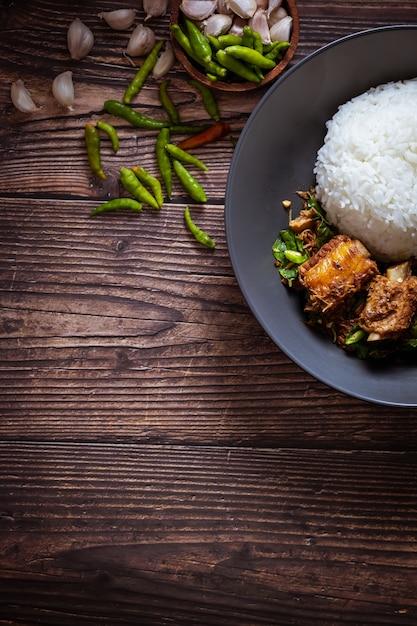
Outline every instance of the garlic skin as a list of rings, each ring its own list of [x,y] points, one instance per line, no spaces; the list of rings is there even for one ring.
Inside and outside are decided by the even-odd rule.
[[[249,19],[253,16],[257,9],[257,4],[256,0],[227,0],[227,4],[234,13],[240,17],[245,19]]]
[[[67,32],[67,43],[71,58],[75,60],[79,60],[85,57],[92,49],[94,42],[94,36],[91,30],[77,17],[70,25]]]
[[[180,7],[185,16],[192,20],[197,22],[202,21],[206,19],[216,11],[218,0],[182,0]]]
[[[99,13],[98,17],[105,20],[110,27],[115,30],[128,30],[133,23],[135,18],[136,12],[134,9],[119,9],[112,11]]]
[[[286,16],[277,22],[270,28],[271,41],[285,41],[289,43],[291,34],[292,26],[292,21],[293,21],[291,16]]]
[[[232,24],[232,16],[225,14],[215,13],[207,18],[203,23],[203,33],[206,35],[210,35],[216,37],[220,35],[224,34],[228,32]]]
[[[52,84],[52,92],[54,96],[58,103],[72,111],[74,110],[73,103],[74,105],[74,88],[71,71],[66,71],[56,76]]]
[[[126,50],[126,55],[134,57],[147,55],[152,49],[156,41],[156,37],[154,31],[150,28],[140,23],[134,30],[131,35]]]
[[[159,79],[166,75],[169,70],[173,67],[175,60],[173,49],[170,41],[166,41],[164,50],[160,54],[152,71],[152,74],[155,79]]]
[[[143,8],[146,14],[145,21],[154,17],[158,17],[166,14],[168,7],[168,0],[143,0]]]
[[[25,86],[23,80],[17,79],[11,86],[11,99],[16,109],[23,113],[33,113],[41,108],[35,104],[31,96],[29,90]]]

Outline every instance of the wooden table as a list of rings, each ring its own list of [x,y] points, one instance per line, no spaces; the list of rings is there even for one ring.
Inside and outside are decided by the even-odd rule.
[[[176,182],[172,199],[159,213],[146,208],[140,216],[119,212],[93,220],[88,213],[101,201],[118,194],[118,169],[136,164],[156,172],[154,152],[155,133],[120,124],[121,149],[115,156],[103,141],[103,160],[109,176],[105,182],[93,177],[87,165],[83,136],[85,123],[103,118],[103,100],[120,97],[135,71],[122,54],[128,34],[111,30],[96,17],[99,11],[126,7],[120,0],[65,2],[61,0],[4,1],[0,4],[1,390],[0,451],[0,624],[19,625],[259,625],[417,624],[417,411],[368,404],[334,391],[299,369],[271,342],[248,309],[234,277],[226,244],[223,214],[225,188],[233,147],[229,137],[199,152],[211,169],[204,182],[209,200],[195,218],[218,242],[214,252],[199,246],[184,227],[182,215],[187,197]],[[369,27],[417,22],[416,0],[299,0],[301,35],[294,63],[327,42]],[[178,66],[169,73],[171,95],[186,121],[207,120],[201,101]],[[265,90],[247,94],[218,96],[222,116],[236,138]],[[97,40],[90,56],[79,62],[69,60],[65,31],[76,16],[91,26]],[[50,96],[52,78],[66,69],[73,71],[76,94],[75,110],[67,113]],[[21,77],[42,109],[30,116],[16,111],[10,102],[10,84]],[[161,116],[157,82],[149,78],[138,100],[148,116]],[[168,36],[167,16],[149,21],[160,39]]]

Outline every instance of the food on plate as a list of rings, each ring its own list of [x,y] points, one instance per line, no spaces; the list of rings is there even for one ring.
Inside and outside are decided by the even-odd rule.
[[[327,133],[322,146],[318,151],[315,169],[317,197],[325,210],[327,218],[341,232],[360,239],[376,259],[391,262],[403,261],[417,255],[417,79],[387,83],[371,89],[342,105],[327,124]]]
[[[298,217],[290,217],[288,229],[282,230],[272,249],[283,282],[303,294],[307,322],[331,335],[336,344],[362,358],[382,358],[397,352],[411,351],[417,347],[417,79],[389,83],[372,88],[342,105],[327,123],[327,132],[323,144],[318,151],[314,171],[317,185],[306,192],[297,192],[304,203]],[[283,201],[284,207],[289,208],[292,203]]]
[[[288,229],[282,230],[272,249],[282,282],[302,295],[306,322],[330,335],[338,346],[363,358],[383,358],[395,352],[417,349],[417,265],[414,258],[395,264],[387,264],[373,259],[370,252],[360,239],[341,233],[329,222],[323,209],[315,194],[315,189],[308,192],[298,192],[303,204],[299,216],[295,218],[290,217]]]

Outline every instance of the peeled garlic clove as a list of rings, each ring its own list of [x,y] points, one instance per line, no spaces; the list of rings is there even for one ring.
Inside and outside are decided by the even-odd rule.
[[[156,41],[156,36],[152,29],[140,23],[134,30],[131,35],[128,44],[126,51],[126,54],[133,57],[147,55],[152,49]]]
[[[208,18],[212,14],[216,11],[217,5],[218,0],[182,0],[180,7],[181,10],[185,16],[194,21],[202,21]]]
[[[74,110],[73,106],[74,102],[74,88],[71,71],[65,71],[57,76],[54,80],[52,86],[52,92],[55,98],[62,106],[67,107],[70,111]]]
[[[113,29],[118,30],[126,30],[130,28],[134,21],[136,12],[134,9],[120,9],[111,11],[98,13],[98,17],[104,19],[109,26]]]
[[[249,25],[254,32],[258,32],[261,36],[262,42],[263,44],[267,44],[271,43],[271,39],[270,34],[266,11],[262,9],[258,9],[255,13],[253,17],[249,21]]]
[[[159,56],[153,69],[152,74],[155,79],[159,79],[163,77],[173,66],[175,61],[175,57],[171,43],[168,40],[165,44],[165,48]]]
[[[160,16],[165,15],[168,7],[168,0],[143,0],[143,8],[146,14],[145,21],[151,18]]]
[[[79,60],[85,57],[92,49],[94,42],[94,37],[92,31],[77,17],[70,25],[67,32],[67,44],[72,59]]]
[[[35,104],[28,90],[21,79],[19,79],[12,83],[11,88],[11,97],[13,104],[20,112],[25,113],[31,113],[40,109],[40,107]]]
[[[228,32],[232,24],[232,17],[229,15],[216,13],[208,17],[203,23],[203,33],[206,35],[210,35],[216,37],[223,34]]]
[[[284,41],[289,42],[291,34],[292,26],[292,21],[293,21],[291,16],[287,16],[277,22],[271,27],[270,31],[271,41]]]
[[[247,19],[251,18],[254,14],[257,9],[257,4],[256,0],[227,0],[227,3],[230,9],[237,15],[242,18]]]

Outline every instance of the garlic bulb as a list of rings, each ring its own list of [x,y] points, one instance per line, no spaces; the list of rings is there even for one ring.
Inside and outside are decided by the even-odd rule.
[[[119,9],[111,11],[98,13],[98,17],[104,19],[111,28],[115,30],[126,30],[130,28],[134,21],[136,12],[134,9]]]
[[[25,113],[31,113],[40,109],[40,107],[35,104],[28,90],[21,79],[19,79],[12,83],[11,88],[11,97],[13,104],[20,112]]]
[[[169,40],[165,44],[165,48],[159,56],[153,69],[152,74],[155,79],[160,79],[173,67],[175,60],[173,49]]]
[[[210,35],[216,37],[229,31],[232,24],[232,16],[225,14],[215,13],[207,18],[203,23],[203,31],[205,35]]]
[[[150,52],[155,44],[156,39],[155,34],[151,28],[142,24],[138,24],[130,37],[125,53],[132,57],[141,57]]]
[[[65,71],[57,76],[54,80],[52,86],[52,92],[55,98],[62,106],[67,107],[70,111],[74,111],[73,103],[74,105],[74,88],[71,71]]]
[[[156,36],[152,29],[140,23],[134,30],[131,35],[128,44],[126,51],[126,54],[134,57],[147,55],[152,49],[156,41]]]
[[[92,49],[94,42],[94,37],[92,31],[77,17],[70,25],[67,32],[67,44],[72,59],[79,60],[85,57]]]
[[[233,12],[241,18],[248,19],[252,17],[257,9],[257,4],[256,0],[228,0],[227,4]]]
[[[180,7],[185,16],[194,21],[202,21],[206,19],[215,12],[217,5],[218,0],[182,0]]]
[[[285,41],[289,42],[290,40],[292,25],[292,21],[293,21],[291,16],[287,16],[277,22],[272,26],[270,30],[271,40],[274,41]]]
[[[151,18],[160,16],[165,15],[168,7],[168,0],[143,0],[143,8],[146,14],[145,21]]]

